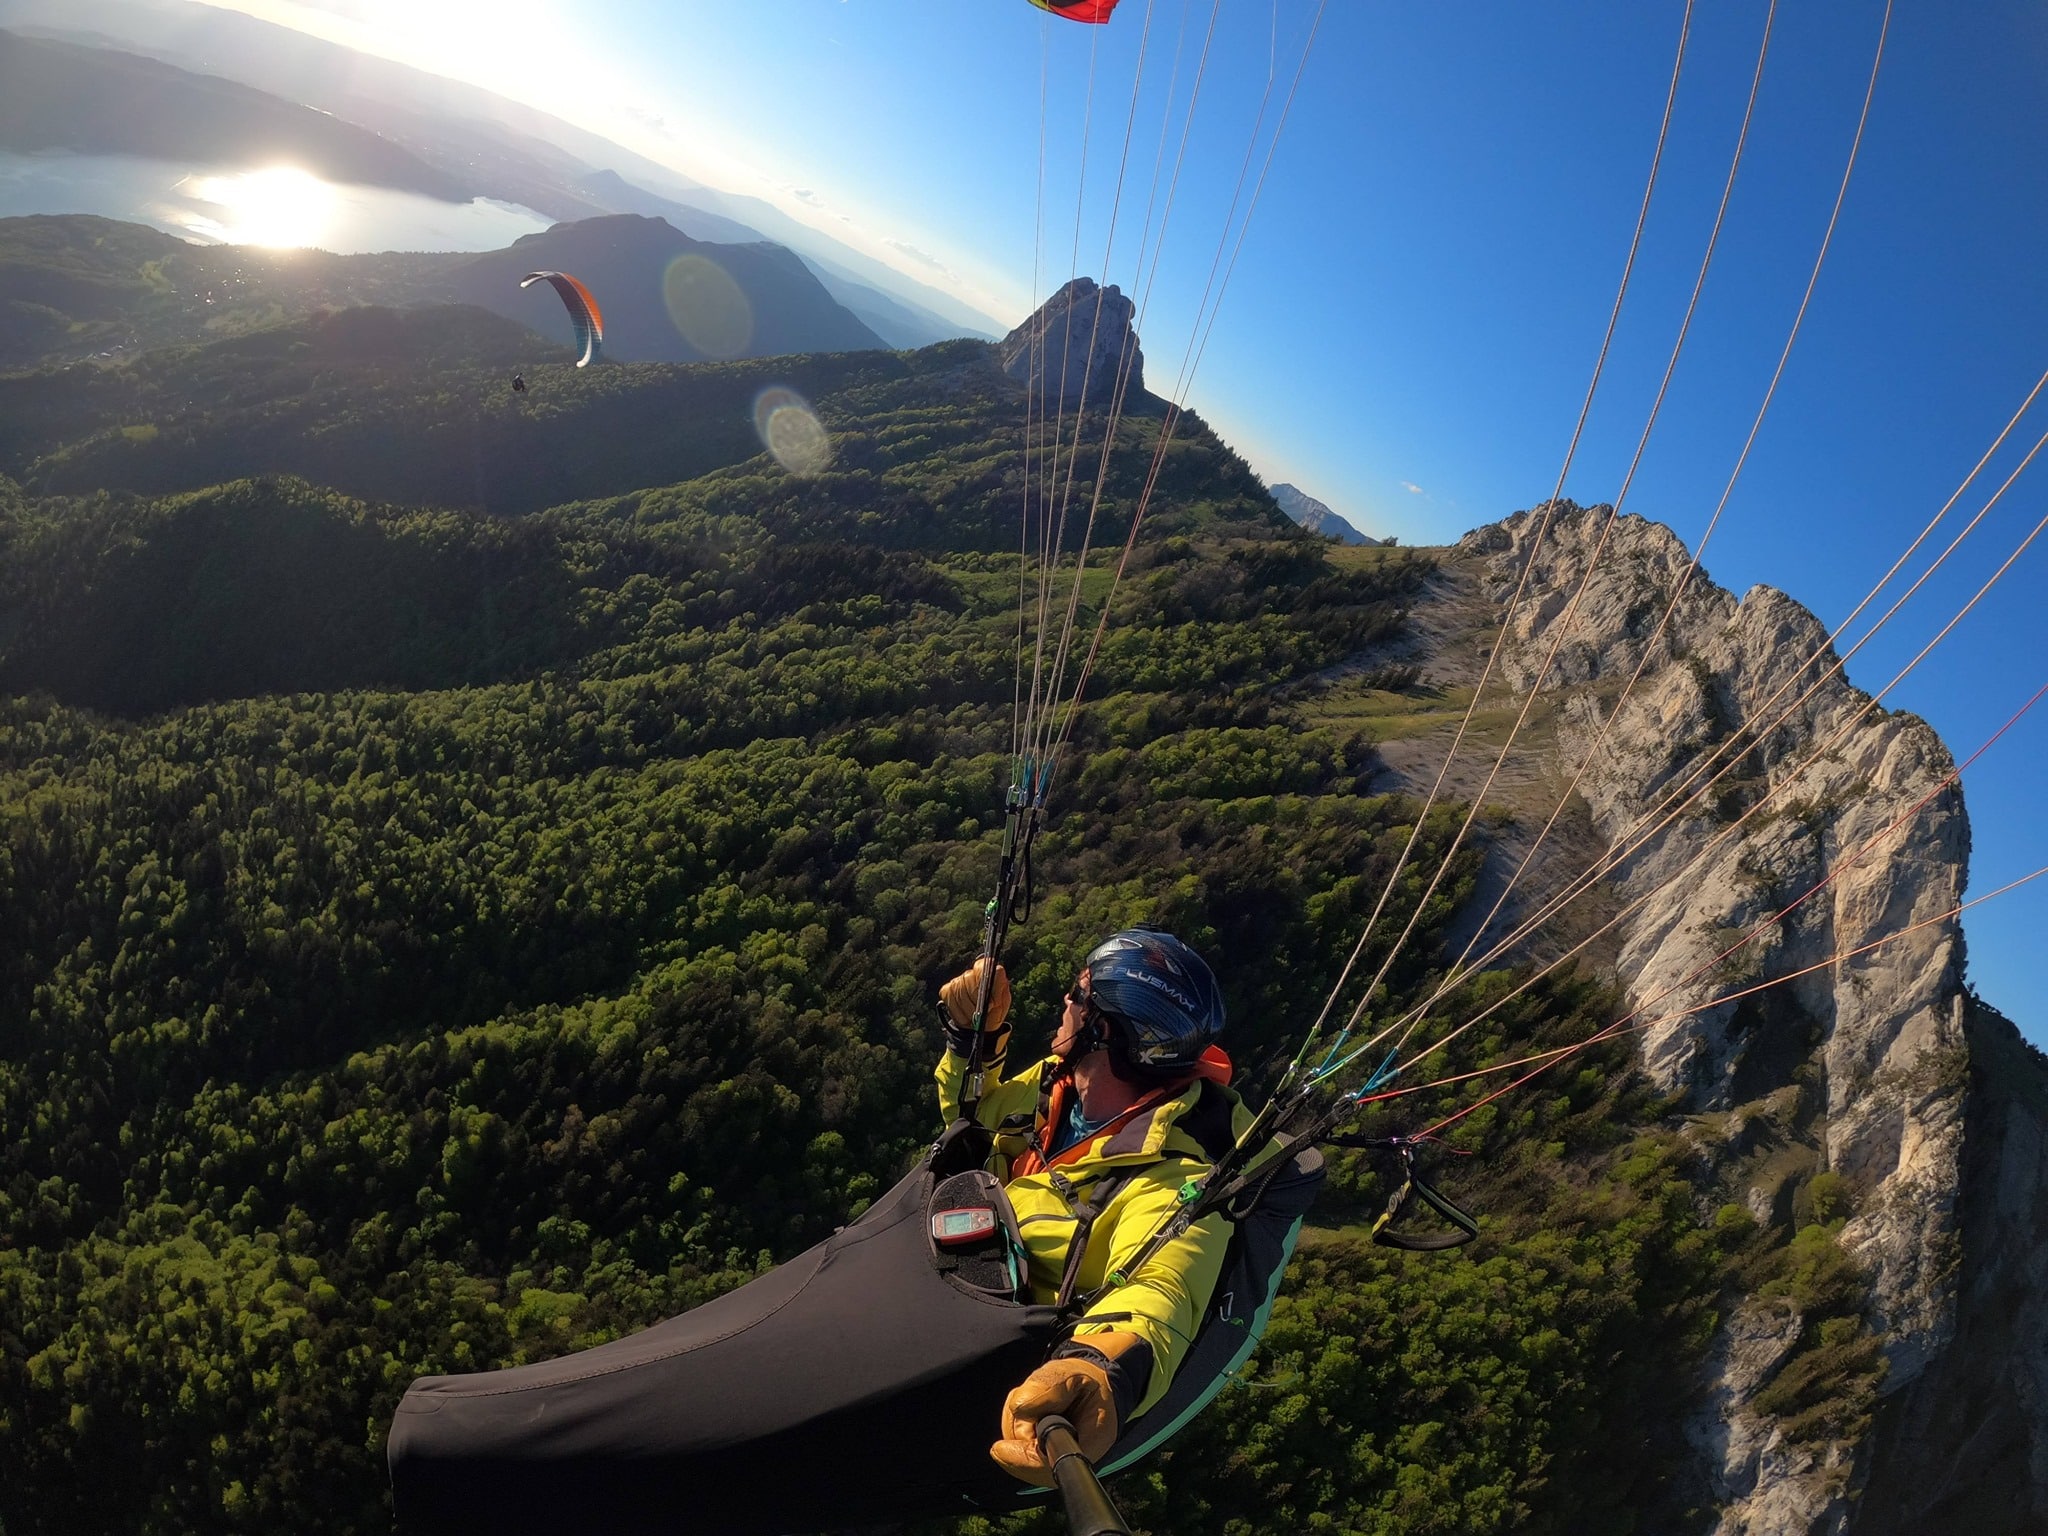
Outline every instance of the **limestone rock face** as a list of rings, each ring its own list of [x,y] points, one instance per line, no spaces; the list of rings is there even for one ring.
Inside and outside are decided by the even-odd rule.
[[[1923,721],[1890,711],[1846,681],[1825,629],[1793,599],[1762,586],[1738,599],[1712,584],[1666,528],[1559,502],[1467,535],[1447,569],[1498,623],[1495,679],[1546,704],[1547,800],[1571,785],[1594,844],[1612,859],[1605,952],[1630,996],[1644,1068],[1704,1123],[1769,1128],[1770,1149],[1730,1136],[1704,1151],[1747,1190],[1746,1206],[1765,1225],[1791,1223],[1793,1190],[1819,1171],[1837,1176],[1850,1216],[1837,1239],[1866,1275],[1869,1324],[1884,1346],[1890,1420],[1916,1402],[1924,1429],[1945,1389],[1919,1385],[1957,1341],[1960,1274],[1968,1278],[1962,1220],[1968,1048],[1957,907],[1965,881],[1970,834],[1949,751]],[[1724,1536],[1877,1532],[1860,1494],[1877,1460],[1872,1442],[1787,1445],[1753,1403],[1801,1332],[1791,1304],[1750,1298],[1722,1325],[1689,1437]],[[2036,1259],[2023,1332],[2036,1352],[2031,1366],[2006,1372],[2043,1430],[2014,1455],[2048,1488],[2048,1258]],[[2048,1074],[2032,1153],[2002,1175],[2037,1249],[2048,1218]],[[1797,980],[1739,999],[1744,981],[1804,972]]]
[[[1143,357],[1134,327],[1134,305],[1114,284],[1102,288],[1092,278],[1078,277],[1067,283],[999,344],[998,359],[1004,373],[1021,383],[1049,408],[1109,410],[1116,399],[1135,400],[1144,394]]]
[[[1968,1052],[1963,1171],[1959,1205],[1960,1254],[1952,1283],[1956,1317],[1954,1336],[1915,1377],[1887,1398],[1868,1451],[1869,1477],[1853,1536],[1916,1536],[1933,1531],[2028,1532],[2048,1530],[2048,1062],[1994,1011],[1966,1000],[1964,1019]]]
[[[1816,1536],[1841,1536],[1848,1528],[1850,1506],[1842,1491],[1851,1467],[1848,1449],[1834,1446],[1822,1452],[1787,1445],[1781,1433],[1749,1411],[1750,1400],[1770,1380],[1799,1339],[1804,1320],[1792,1302],[1776,1299],[1744,1306],[1722,1330],[1709,1364],[1710,1386],[1707,1407],[1687,1425],[1688,1437],[1701,1458],[1706,1480],[1722,1512],[1713,1536],[1745,1536],[1760,1531],[1809,1532]]]
[[[1747,1402],[1774,1373],[1797,1342],[1805,1321],[1795,1304],[1783,1301],[1746,1307],[1720,1332],[1711,1365],[1710,1411],[1697,1416],[1686,1426],[1688,1438],[1701,1458],[1711,1487],[1720,1502],[1749,1498],[1756,1491],[1765,1454],[1773,1447],[1768,1429],[1742,1411]]]
[[[1491,562],[1496,584],[1510,586],[1533,549],[1528,590],[1503,639],[1502,669],[1519,690],[1641,678],[1611,718],[1591,690],[1578,693],[1557,744],[1609,846],[1638,850],[1620,870],[1621,894],[1641,902],[1624,924],[1619,970],[1647,1019],[1642,1057],[1663,1087],[1688,1090],[1697,1109],[1726,1110],[1751,1096],[1744,1072],[1757,1031],[1733,1004],[1686,1013],[1744,977],[1786,974],[1885,938],[1885,944],[1792,984],[1793,999],[1817,1030],[1826,1087],[1823,1165],[1851,1181],[1859,1201],[1842,1241],[1870,1269],[1894,1387],[1909,1382],[1946,1338],[1952,1304],[1940,1272],[1953,1264],[1962,1085],[1942,1068],[1961,1048],[1959,926],[1938,916],[1959,903],[1970,838],[1950,755],[1933,731],[1915,717],[1889,714],[1846,680],[1819,621],[1785,595],[1760,586],[1738,601],[1696,573],[1670,606],[1691,561],[1682,544],[1662,526],[1597,508],[1557,513],[1539,544],[1540,514],[1522,514],[1504,525],[1511,542]],[[1776,915],[1815,886],[1821,891],[1782,920]]]

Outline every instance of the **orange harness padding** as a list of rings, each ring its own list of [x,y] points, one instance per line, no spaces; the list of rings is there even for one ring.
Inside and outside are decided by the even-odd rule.
[[[1192,1083],[1204,1080],[1228,1087],[1234,1072],[1233,1064],[1220,1046],[1207,1046],[1192,1072],[1150,1091],[1095,1132],[1055,1155],[1047,1154],[1057,1127],[1065,1123],[1074,1091],[1070,1068],[1063,1068],[1053,1080],[1042,1102],[1038,1126],[1031,1145],[1011,1163],[1011,1179],[1078,1161],[1101,1142],[1115,1135],[1142,1113],[1179,1094]]]

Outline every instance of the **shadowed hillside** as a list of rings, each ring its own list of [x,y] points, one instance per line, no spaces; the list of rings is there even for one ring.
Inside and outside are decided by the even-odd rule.
[[[761,449],[752,418],[755,395],[772,383],[823,395],[852,381],[911,377],[920,367],[889,354],[852,354],[700,368],[574,369],[564,353],[512,323],[471,309],[433,307],[401,311],[361,308],[319,315],[228,340],[154,352],[118,369],[71,368],[0,377],[0,469],[35,489],[62,492],[104,487],[164,494],[253,473],[296,474],[362,497],[521,514],[572,497],[668,483],[750,457]],[[509,386],[514,371],[523,371],[530,388],[517,394]]]
[[[447,687],[527,674],[575,652],[574,577],[551,529],[533,523],[493,523],[433,514],[379,512],[294,482],[241,483],[154,505],[107,499],[0,519],[0,693],[44,692],[95,709],[135,715],[215,699],[379,686],[404,689]],[[669,577],[668,561],[647,562]]]

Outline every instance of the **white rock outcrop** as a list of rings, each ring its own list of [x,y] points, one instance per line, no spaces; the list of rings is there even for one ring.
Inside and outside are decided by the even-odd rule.
[[[1628,990],[1647,1071],[1700,1112],[1737,1110],[1785,1089],[1800,1065],[1817,1061],[1821,1078],[1808,1128],[1813,1162],[1846,1180],[1855,1204],[1840,1240],[1869,1277],[1871,1323],[1887,1351],[1886,1393],[1908,1387],[1949,1342],[1954,1326],[1965,1074],[1960,930],[1952,915],[1965,881],[1970,835],[1949,752],[1923,721],[1887,710],[1845,680],[1824,628],[1794,600],[1763,586],[1738,599],[1709,582],[1669,530],[1639,518],[1560,503],[1479,531],[1463,542],[1501,619],[1499,673],[1515,691],[1556,695],[1553,776],[1575,786],[1615,863],[1617,970]],[[1848,1529],[1858,1446],[1780,1447],[1745,1405],[1769,1373],[1771,1340],[1791,1344],[1771,1314],[1750,1309],[1726,1323],[1716,1350],[1710,1407],[1691,1431],[1722,1513],[1718,1536],[1795,1536]],[[1756,1001],[1723,1001],[1748,978],[1807,973]],[[1750,1208],[1768,1214],[1780,1196],[1758,1188]],[[1527,563],[1527,587],[1506,611]]]

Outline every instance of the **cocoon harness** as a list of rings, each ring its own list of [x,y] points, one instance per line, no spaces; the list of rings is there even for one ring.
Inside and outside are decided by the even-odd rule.
[[[487,1530],[498,1536],[592,1530],[614,1535],[775,1536],[924,1517],[1010,1510],[1047,1495],[1013,1480],[989,1459],[1005,1395],[1065,1337],[1073,1319],[1022,1298],[1023,1266],[1004,1262],[1003,1243],[1022,1251],[1008,1203],[993,1178],[984,1181],[1001,1230],[996,1249],[962,1253],[934,1234],[988,1230],[962,1207],[963,1175],[979,1168],[989,1152],[988,1132],[964,1120],[863,1216],[810,1250],[739,1289],[635,1335],[552,1362],[493,1372],[417,1379],[399,1403],[386,1446],[400,1530],[410,1536]],[[1195,1341],[1163,1399],[1129,1424],[1101,1468],[1119,1471],[1160,1446],[1213,1398],[1258,1343],[1304,1216],[1323,1179],[1322,1157],[1312,1146],[1282,1146],[1231,1208],[1232,1244]]]

